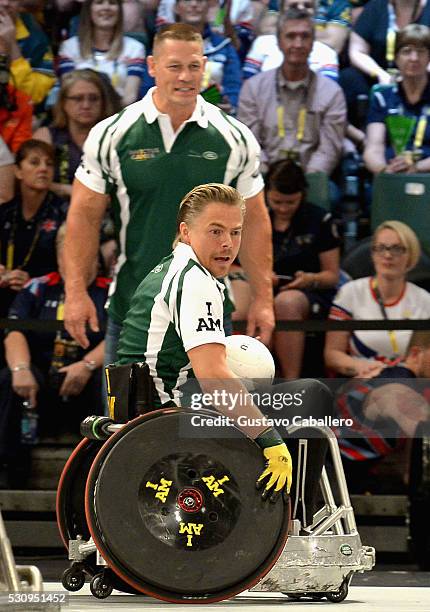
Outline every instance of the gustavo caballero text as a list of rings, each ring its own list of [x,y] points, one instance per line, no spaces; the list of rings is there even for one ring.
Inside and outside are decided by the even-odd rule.
[[[241,415],[235,419],[231,417],[223,415],[216,415],[196,414],[191,417],[191,424],[195,427],[230,427],[235,425],[241,427],[258,427],[262,426],[269,427],[287,427],[291,426],[308,427],[316,426],[337,427],[350,427],[354,424],[352,419],[337,418],[327,415],[322,418],[317,418],[310,416],[305,418],[297,415],[290,417],[271,418],[264,416],[260,418],[252,417]]]

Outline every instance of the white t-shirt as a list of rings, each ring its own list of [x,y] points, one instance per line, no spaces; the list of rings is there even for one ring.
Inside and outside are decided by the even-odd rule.
[[[232,25],[248,25],[252,23],[253,19],[253,15],[252,2],[249,0],[231,0],[230,17]],[[166,24],[175,22],[175,14],[174,10],[175,4],[175,0],[161,0],[158,7],[156,22],[156,26],[159,27]]]
[[[0,167],[10,165],[14,163],[14,158],[11,152],[1,136],[0,137]]]
[[[384,319],[381,310],[371,284],[372,278],[366,277],[351,281],[342,286],[335,297],[330,313],[329,318],[336,320],[371,320]],[[398,354],[394,349],[393,342],[388,331],[384,330],[367,331],[363,330],[356,330],[350,335],[349,348],[351,356],[367,359],[375,359],[388,363],[396,360],[400,357],[404,357],[412,334],[412,330],[394,330],[394,342],[398,347]],[[402,297],[393,303],[384,304],[388,319],[425,319],[430,318],[430,293],[412,283],[407,282]]]
[[[74,36],[64,41],[61,45],[59,51],[59,58],[58,71],[61,76],[67,72],[77,69],[89,68],[108,75],[113,86],[121,97],[124,93],[125,84],[127,76],[137,76],[142,79],[145,59],[145,49],[143,44],[133,38],[126,36],[123,37],[123,45],[122,50],[118,58],[114,60],[107,58],[108,52],[100,51],[94,49],[91,57],[85,59],[81,57],[78,37]]]

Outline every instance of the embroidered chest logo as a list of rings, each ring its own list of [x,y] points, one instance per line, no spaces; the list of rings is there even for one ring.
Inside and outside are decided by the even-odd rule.
[[[203,158],[210,161],[218,159],[219,157],[217,153],[213,151],[205,151],[201,153],[201,152],[193,150],[189,150],[188,155],[189,157],[202,158]]]
[[[160,153],[160,149],[157,147],[153,148],[144,149],[130,150],[129,152],[130,158],[136,161],[143,161],[157,157]]]
[[[221,323],[220,319],[214,319],[214,316],[212,312],[212,302],[206,302],[207,310],[206,317],[202,317],[198,319],[198,324],[196,330],[197,332],[206,331],[215,331],[215,329],[221,330]]]

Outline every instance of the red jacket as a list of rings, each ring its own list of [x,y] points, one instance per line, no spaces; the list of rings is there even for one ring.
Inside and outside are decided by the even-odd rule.
[[[0,135],[13,153],[15,153],[21,144],[32,137],[32,128],[33,106],[30,96],[21,91],[16,90],[13,86],[7,84],[7,91],[10,99],[16,103],[16,110],[10,112],[4,108],[0,108]]]

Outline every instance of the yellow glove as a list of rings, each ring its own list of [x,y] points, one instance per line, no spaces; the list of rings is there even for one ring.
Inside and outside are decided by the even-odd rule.
[[[266,467],[264,471],[257,481],[257,488],[262,488],[264,479],[269,476],[270,477],[265,486],[262,496],[263,500],[270,496],[270,500],[275,501],[286,484],[286,490],[289,494],[292,482],[292,461],[291,456],[286,445],[283,442],[274,446],[267,447],[263,449],[263,454],[267,460]]]

